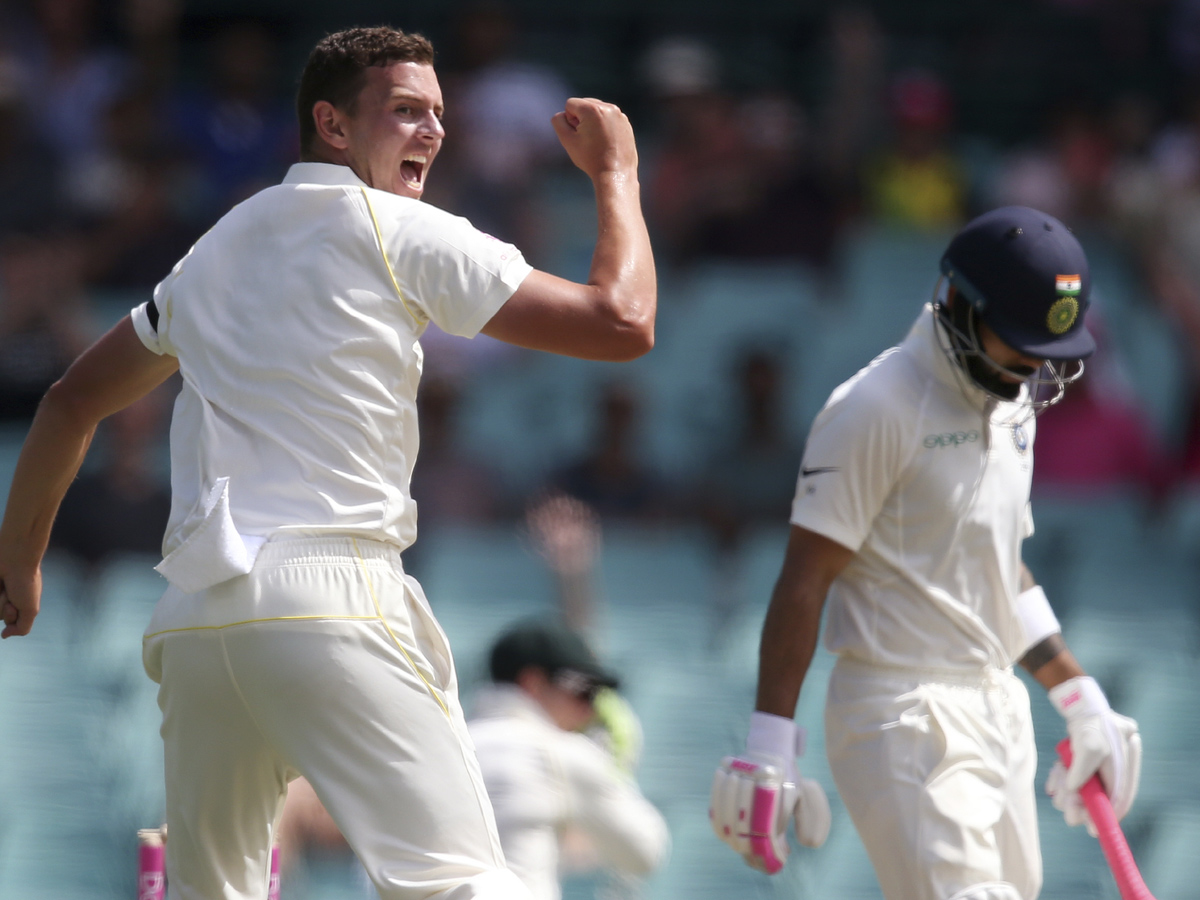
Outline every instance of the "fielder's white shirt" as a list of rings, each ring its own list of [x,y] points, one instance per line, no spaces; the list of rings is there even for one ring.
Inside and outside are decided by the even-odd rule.
[[[567,826],[577,826],[590,836],[605,865],[634,876],[646,875],[661,863],[669,848],[669,834],[660,812],[644,798],[633,781],[617,768],[610,756],[586,736],[558,728],[536,702],[515,685],[496,684],[483,690],[475,701],[476,716],[468,725],[489,797],[493,805],[499,836],[508,866],[532,892],[537,900],[559,900],[559,833]]]
[[[416,538],[416,511],[408,486],[418,447],[415,398],[422,365],[419,337],[430,320],[449,334],[475,336],[532,270],[517,249],[480,232],[464,220],[422,202],[367,187],[348,167],[321,163],[294,164],[282,184],[264,190],[235,207],[201,238],[154,292],[156,328],[145,305],[132,312],[136,332],[150,350],[178,356],[183,382],[171,427],[172,510],[164,542],[164,575],[187,591],[247,570],[259,545],[276,531],[353,534],[406,547]]]
[[[1021,542],[1033,531],[1029,502],[1035,421],[1021,404],[991,400],[945,354],[940,343],[948,340],[927,304],[903,344],[882,354],[834,392],[816,418],[806,446],[790,521],[857,552],[830,590],[825,640],[828,650],[874,664],[960,670],[1011,666],[1026,648],[1015,602],[1020,589]]]

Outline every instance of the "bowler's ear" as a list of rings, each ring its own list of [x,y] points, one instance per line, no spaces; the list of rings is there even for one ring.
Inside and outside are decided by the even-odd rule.
[[[348,146],[348,138],[346,133],[347,115],[327,100],[320,100],[313,104],[312,114],[317,138],[331,147],[340,150],[345,150]]]

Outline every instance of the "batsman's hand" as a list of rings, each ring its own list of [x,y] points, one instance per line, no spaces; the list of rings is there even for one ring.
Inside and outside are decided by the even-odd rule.
[[[1066,681],[1050,689],[1049,696],[1053,705],[1065,718],[1073,756],[1072,764],[1069,769],[1056,761],[1046,781],[1046,789],[1052,798],[1053,805],[1062,812],[1068,825],[1084,824],[1094,836],[1096,830],[1079,795],[1079,790],[1093,774],[1098,774],[1118,820],[1124,817],[1133,805],[1140,779],[1142,744],[1136,721],[1112,711],[1102,690],[1092,677],[1080,676]]]
[[[636,177],[638,158],[632,127],[627,117],[616,105],[592,98],[569,98],[564,109],[552,118],[552,125],[573,163],[593,180],[605,174],[630,175]]]
[[[709,813],[714,832],[752,867],[769,874],[775,874],[785,866],[789,851],[787,824],[793,822],[798,842],[806,846],[820,847],[829,834],[831,816],[828,800],[820,783],[797,775],[794,758],[803,751],[804,733],[790,720],[756,711],[753,717],[744,755],[724,758],[714,776]]]

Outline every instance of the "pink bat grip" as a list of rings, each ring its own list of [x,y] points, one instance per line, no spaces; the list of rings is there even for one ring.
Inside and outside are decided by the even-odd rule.
[[[1123,900],[1155,900],[1140,873],[1108,797],[1097,775],[1093,775],[1080,789],[1080,795],[1097,831],[1100,844]],[[1073,758],[1069,739],[1064,739],[1057,746],[1058,753],[1065,766],[1070,767]]]
[[[272,846],[270,860],[270,869],[268,891],[268,900],[280,900],[281,892],[280,855],[280,848],[277,844]]]
[[[165,896],[165,852],[161,839],[155,830],[155,840],[139,833],[139,843],[138,900],[162,900]]]
[[[778,859],[770,836],[774,830],[779,793],[779,789],[756,786],[751,814],[749,841],[752,852],[761,858],[768,873],[774,874],[783,868],[784,862]]]

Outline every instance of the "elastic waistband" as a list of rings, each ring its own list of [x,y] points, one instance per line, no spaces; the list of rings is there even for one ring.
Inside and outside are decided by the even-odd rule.
[[[1014,677],[1011,668],[1002,668],[990,666],[979,669],[952,669],[928,667],[912,667],[874,663],[843,655],[838,657],[835,668],[849,674],[881,678],[894,678],[909,681],[934,682],[979,687],[989,687]]]
[[[363,561],[379,560],[401,566],[401,548],[394,544],[369,538],[343,534],[315,535],[314,534],[274,533],[259,552],[256,563],[275,565],[291,562],[348,560]]]

